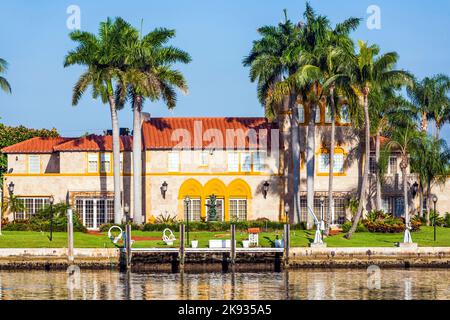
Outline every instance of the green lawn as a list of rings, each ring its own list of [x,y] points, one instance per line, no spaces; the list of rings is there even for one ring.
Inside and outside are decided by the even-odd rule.
[[[30,232],[3,232],[3,236],[0,236],[0,248],[62,248],[66,247],[67,241],[67,233],[54,233],[52,243],[48,238],[48,233]],[[341,235],[326,238],[325,241],[329,247],[393,247],[396,242],[402,241],[402,234],[386,234],[364,233],[356,233],[351,240],[347,240]],[[438,228],[437,233],[437,242],[433,241],[433,227],[422,227],[421,231],[412,233],[413,240],[421,246],[450,246],[450,228]],[[113,248],[114,246],[109,240],[106,235],[96,235],[77,233],[75,235],[75,247],[80,248]],[[141,240],[142,237],[162,239],[162,232],[133,232],[133,237],[141,237],[134,243],[133,247],[137,248],[166,247],[162,240]],[[207,247],[209,239],[230,239],[230,234],[227,232],[190,232],[190,240],[199,240],[199,247]],[[291,247],[306,247],[314,239],[314,231],[291,231]],[[260,245],[264,247],[270,247],[275,239],[277,234],[281,239],[282,233],[282,232],[264,233],[260,234]],[[241,247],[241,241],[247,238],[247,234],[238,232],[236,236],[238,241],[238,246]],[[174,247],[178,246],[180,242],[176,241]],[[178,233],[175,233],[176,238],[179,239]]]

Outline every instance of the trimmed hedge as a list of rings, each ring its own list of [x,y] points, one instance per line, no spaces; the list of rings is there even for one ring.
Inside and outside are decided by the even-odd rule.
[[[266,230],[270,231],[279,230],[283,230],[285,224],[280,222],[264,221],[242,221],[240,222],[235,222],[236,230],[243,231],[247,231],[248,228],[259,228],[264,231]],[[218,232],[225,231],[229,231],[231,226],[231,222],[189,222],[189,230],[193,232],[199,231]],[[181,223],[177,223],[169,224],[146,224],[142,226],[132,225],[132,230],[138,230],[148,232],[156,231],[161,232],[168,228],[174,231],[178,231]],[[291,225],[292,230],[305,230],[305,226],[302,222],[301,224]],[[100,226],[100,231],[106,232],[115,224],[108,224]],[[123,229],[125,225],[118,225]]]

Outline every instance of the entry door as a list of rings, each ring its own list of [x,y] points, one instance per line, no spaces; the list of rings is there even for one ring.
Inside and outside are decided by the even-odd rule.
[[[87,229],[92,230],[97,230],[100,226],[113,220],[113,204],[112,200],[98,199],[77,199],[76,203],[77,211],[81,216],[84,225]]]

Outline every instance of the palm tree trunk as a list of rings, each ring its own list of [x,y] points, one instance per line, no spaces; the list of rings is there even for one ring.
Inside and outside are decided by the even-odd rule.
[[[424,196],[422,180],[421,182],[419,178],[419,191],[418,189],[419,197],[419,203],[420,201],[418,215],[420,217],[424,216],[423,215],[423,206]]]
[[[370,167],[369,168],[370,145],[370,124],[368,102],[368,88],[366,88],[364,95],[364,105],[365,127],[365,147],[364,164],[363,179],[360,192],[360,196],[357,214],[356,215],[352,226],[348,234],[345,237],[350,240],[352,236],[356,230],[359,222],[362,216],[365,204],[366,192]]]
[[[308,126],[307,141],[306,151],[307,171],[307,207],[314,211],[314,196],[315,198],[314,189],[315,165],[315,126],[316,110],[316,106],[313,102],[310,105],[310,110]],[[308,211],[307,217],[308,215],[307,224],[308,228],[310,228],[314,225]]]
[[[112,128],[113,162],[113,169],[114,191],[114,223],[119,225],[122,221],[122,217],[121,194],[121,187],[120,156],[120,134],[119,127],[118,114],[117,110],[114,96],[109,96],[109,101],[111,114]]]
[[[379,211],[382,209],[382,200],[381,181],[381,174],[379,169],[380,155],[380,147],[381,149],[380,142],[380,133],[378,129],[376,134],[375,151],[375,162],[377,167],[376,174],[376,210]]]
[[[328,208],[327,227],[327,233],[331,224],[335,224],[334,209],[333,189],[334,171],[334,162],[335,140],[335,133],[336,129],[335,120],[336,116],[335,112],[334,89],[333,85],[330,89],[330,96],[331,102],[330,100],[331,122],[331,130],[329,160],[329,173],[328,204]]]
[[[142,102],[142,96],[136,96],[135,101],[133,108],[134,115],[133,122],[133,192],[133,221],[137,224],[143,224],[142,217],[143,214],[142,209],[142,134],[141,130],[142,122],[141,118]]]
[[[426,204],[427,202],[426,222],[427,226],[430,226],[430,222],[431,204],[431,183],[429,180],[427,183],[427,196],[426,194],[427,199]]]
[[[293,173],[293,212],[294,216],[292,221],[296,224],[300,222],[301,220],[300,195],[299,191],[300,187],[300,148],[299,131],[298,110],[296,107],[296,95],[291,93],[289,104],[291,112],[291,134],[292,156],[292,161],[293,165],[292,169]]]
[[[421,130],[424,132],[427,132],[428,128],[428,125],[427,112],[422,112],[421,126]]]
[[[409,212],[408,193],[407,174],[407,166],[405,163],[408,161],[404,159],[401,161],[404,162],[401,169],[402,169],[403,191],[404,202],[405,218],[405,223],[408,227],[409,223]]]
[[[286,204],[288,204],[291,209],[290,215],[287,219],[293,218],[292,210],[293,208],[292,198],[289,193],[291,181],[290,174],[290,167],[291,159],[290,150],[291,152],[290,143],[291,134],[290,132],[291,128],[290,127],[291,125],[288,112],[289,110],[289,104],[288,97],[285,97],[283,101],[282,108],[278,118],[279,119],[281,134],[281,143],[282,153],[280,157],[280,169],[282,176],[281,182],[282,198],[283,203],[281,205],[282,209],[282,214],[284,214]]]

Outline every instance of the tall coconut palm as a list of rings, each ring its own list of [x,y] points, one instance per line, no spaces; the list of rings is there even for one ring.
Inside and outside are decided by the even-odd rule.
[[[439,132],[441,128],[446,122],[450,120],[450,102],[448,97],[448,93],[450,89],[450,79],[447,75],[439,74],[430,78],[426,77],[420,81],[415,80],[412,86],[408,87],[407,90],[408,95],[415,107],[417,112],[421,114],[421,131],[428,132],[428,120],[433,119],[436,124],[436,138],[439,138]]]
[[[116,56],[118,45],[127,39],[127,34],[126,25],[123,20],[119,18],[114,21],[108,19],[100,24],[98,35],[82,31],[75,31],[70,34],[70,39],[79,45],[75,49],[69,52],[65,58],[64,67],[68,67],[74,65],[80,65],[86,67],[86,69],[73,88],[72,104],[76,107],[88,87],[92,87],[92,95],[94,99],[100,98],[104,104],[109,104],[112,128],[113,140],[114,207],[114,222],[118,224],[122,221],[121,193],[120,170],[120,139],[118,113],[119,106],[117,104],[114,87],[121,74],[120,67],[122,66]]]
[[[385,144],[388,151],[397,150],[400,154],[400,166],[402,174],[402,185],[403,191],[404,213],[406,226],[403,243],[412,243],[412,240],[410,232],[410,215],[409,208],[408,185],[408,174],[407,170],[409,166],[409,154],[420,145],[421,135],[423,135],[416,127],[414,123],[409,122],[391,127],[389,137],[389,141]]]
[[[360,20],[356,18],[351,18],[337,25],[335,29],[332,29],[328,20],[325,16],[317,15],[307,2],[304,15],[306,22],[300,24],[300,32],[299,37],[291,47],[285,60],[297,61],[295,73],[291,74],[285,81],[278,83],[273,96],[277,101],[289,92],[295,92],[304,105],[308,106],[309,114],[306,153],[307,169],[307,206],[312,209],[314,205],[315,148],[315,120],[318,105],[329,95],[333,97],[331,102],[334,116],[335,118],[334,97],[335,83],[346,76],[338,72],[341,62],[336,58],[344,56],[338,52],[353,50],[353,43],[348,36],[351,31],[356,29]],[[333,204],[332,195],[329,199],[329,207]],[[332,141],[334,145],[334,131]],[[333,125],[332,131],[336,130]]]
[[[438,185],[445,184],[449,173],[450,157],[450,151],[444,139],[439,140],[429,136],[423,135],[419,145],[410,155],[411,171],[418,175],[422,190],[426,188],[426,217],[427,225],[430,225],[431,192],[433,185]],[[421,196],[420,208],[422,209],[423,201]]]
[[[369,95],[369,112],[371,123],[371,133],[374,137],[375,143],[375,162],[377,167],[376,174],[376,196],[375,207],[378,211],[382,209],[381,184],[381,177],[382,173],[380,164],[381,146],[381,137],[382,133],[387,131],[396,126],[400,120],[406,117],[410,119],[415,119],[416,114],[409,103],[400,95],[394,87],[389,86],[381,88],[379,87],[372,88]]]
[[[9,83],[5,77],[0,76],[0,89],[4,91],[4,92],[11,93],[11,87]],[[4,59],[0,58],[0,75],[6,73],[6,72],[8,68],[8,63]]]
[[[163,28],[155,30],[142,37],[136,29],[128,25],[129,31],[127,41],[122,44],[120,54],[120,59],[123,63],[123,75],[119,82],[119,97],[122,105],[126,97],[131,101],[133,112],[133,181],[134,199],[133,204],[134,222],[138,224],[142,223],[143,211],[142,202],[142,111],[145,99],[152,101],[163,100],[168,108],[172,109],[176,106],[177,98],[176,89],[180,89],[183,93],[187,93],[188,89],[187,83],[181,72],[172,68],[177,63],[188,63],[192,60],[188,53],[166,43],[175,37],[175,31]]]
[[[359,40],[359,53],[349,55],[346,68],[348,68],[347,73],[351,78],[351,94],[358,96],[358,105],[364,109],[365,143],[363,179],[361,185],[359,206],[352,227],[346,236],[347,240],[351,238],[356,229],[360,219],[363,213],[366,197],[367,188],[370,171],[369,163],[370,149],[370,129],[369,106],[369,96],[371,88],[376,87],[383,87],[391,85],[396,86],[412,83],[412,77],[408,72],[401,70],[393,70],[398,60],[398,55],[394,52],[390,52],[379,56],[380,49],[375,45],[369,46],[365,43]]]
[[[285,9],[285,21],[276,26],[265,26],[258,29],[261,39],[254,41],[250,54],[243,61],[243,65],[250,68],[250,80],[258,84],[257,88],[259,101],[264,106],[266,117],[270,119],[276,118],[280,124],[283,155],[280,159],[280,167],[283,173],[283,178],[282,187],[284,198],[283,204],[289,204],[294,209],[291,213],[290,219],[294,222],[300,222],[299,194],[300,176],[300,151],[298,133],[298,126],[297,111],[295,107],[297,98],[293,92],[289,92],[282,97],[281,101],[275,102],[270,98],[274,92],[276,84],[284,80],[297,69],[295,64],[285,58],[286,54],[298,37],[299,29],[287,17],[287,13]],[[293,186],[293,198],[289,193],[289,186]]]

